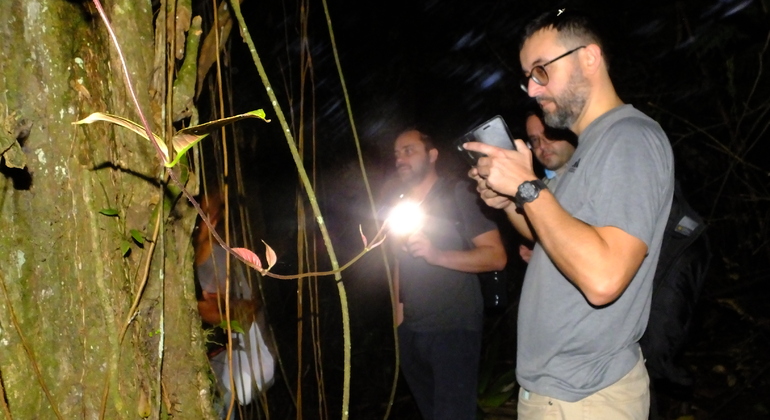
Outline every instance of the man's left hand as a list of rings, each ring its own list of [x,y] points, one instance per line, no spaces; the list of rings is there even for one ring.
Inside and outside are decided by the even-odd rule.
[[[502,195],[515,196],[518,191],[518,186],[527,181],[537,179],[534,173],[531,152],[522,140],[518,139],[513,141],[518,150],[508,150],[478,142],[465,142],[464,147],[468,150],[482,153],[488,156],[479,158],[476,168],[478,176],[486,181],[487,187]]]

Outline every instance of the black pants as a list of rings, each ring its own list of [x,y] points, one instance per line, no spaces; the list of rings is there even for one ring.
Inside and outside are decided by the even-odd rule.
[[[478,374],[481,343],[481,331],[456,330],[436,332],[417,332],[410,330],[402,325],[398,328],[401,369],[424,419],[429,420],[472,420],[476,419]]]

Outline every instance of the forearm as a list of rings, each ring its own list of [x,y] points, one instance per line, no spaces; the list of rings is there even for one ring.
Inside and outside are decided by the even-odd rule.
[[[223,299],[218,299],[216,294],[207,294],[204,299],[198,302],[198,308],[201,318],[206,322],[212,325],[217,325],[226,320],[225,312],[227,302]],[[236,320],[245,325],[253,321],[259,308],[259,304],[251,300],[239,299],[231,299],[229,303],[231,320]]]
[[[535,239],[534,234],[529,223],[527,219],[521,212],[517,211],[517,208],[515,204],[511,203],[509,206],[504,209],[504,211],[508,219],[516,230],[520,234],[526,239],[530,241],[534,241]]]
[[[224,301],[222,304],[221,313],[218,302],[215,300],[203,300],[197,302],[199,314],[202,320],[207,323],[213,325],[219,325],[224,317]]]
[[[505,253],[490,246],[485,246],[463,251],[454,251],[448,250],[444,251],[440,251],[440,256],[435,265],[459,271],[471,273],[477,273],[502,270],[505,266],[506,258]]]
[[[598,306],[607,304],[617,299],[634,276],[646,253],[646,247],[643,242],[614,227],[595,227],[573,217],[561,207],[550,191],[544,190],[536,200],[524,205],[524,210],[531,225],[536,233],[537,239],[555,265],[566,277],[576,285],[591,303]]]

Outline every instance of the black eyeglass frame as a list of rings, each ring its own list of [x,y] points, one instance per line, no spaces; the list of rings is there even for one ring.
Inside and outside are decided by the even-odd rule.
[[[583,45],[568,51],[561,55],[541,65],[534,66],[530,71],[530,75],[524,77],[520,84],[521,89],[526,93],[528,93],[528,87],[530,78],[537,84],[541,86],[546,86],[549,80],[549,78],[545,67],[569,55],[582,48],[584,48],[588,45]],[[544,81],[539,78],[534,74],[537,72],[542,72],[545,77]]]

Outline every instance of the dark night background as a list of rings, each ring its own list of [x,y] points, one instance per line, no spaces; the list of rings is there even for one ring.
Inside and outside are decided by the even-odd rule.
[[[662,396],[667,418],[770,419],[770,315],[767,304],[770,276],[770,204],[768,150],[770,119],[770,51],[770,0],[591,1],[372,1],[328,0],[329,12],[369,180],[376,198],[392,174],[392,140],[406,125],[417,124],[439,140],[441,171],[462,175],[468,169],[447,148],[454,138],[492,116],[500,113],[517,136],[523,136],[523,116],[531,101],[518,87],[521,71],[518,61],[519,34],[524,23],[543,11],[564,7],[585,9],[597,15],[606,32],[613,79],[621,98],[654,117],[669,135],[676,157],[676,171],[691,204],[708,221],[714,259],[697,310],[696,324],[682,361],[696,380],[691,398],[674,393]],[[375,230],[321,2],[242,2],[250,33],[296,139],[302,116],[306,169],[315,174],[316,192],[340,262],[345,262],[361,249],[359,224],[369,236]],[[225,62],[228,115],[263,108],[272,122],[241,122],[234,130],[246,192],[238,201],[253,212],[255,242],[263,239],[279,253],[278,271],[296,272],[297,193],[304,198],[286,142],[255,67],[235,27],[232,33]],[[383,418],[393,376],[394,351],[387,288],[381,254],[375,250],[343,274],[350,307],[353,345],[350,418]],[[342,333],[336,287],[329,277],[318,281],[318,310],[307,307],[310,294],[305,282],[305,328],[302,365],[304,418],[340,417]],[[297,414],[286,389],[297,384],[297,281],[264,280],[264,291],[271,324],[277,336],[288,379],[280,377],[267,395],[272,418],[294,418]],[[483,369],[500,374],[514,368],[515,299],[504,314],[489,316]],[[324,406],[320,402],[308,324],[313,317],[321,321],[319,341],[323,352]],[[390,418],[419,418],[404,383],[400,383]],[[514,296],[524,266],[510,253],[510,290]],[[211,97],[206,88],[199,101],[203,121]],[[300,55],[311,62],[302,91]],[[319,238],[317,258],[322,269],[329,263]],[[199,2],[204,21],[212,21],[209,2]],[[304,38],[300,9],[304,12],[308,30]],[[513,233],[507,239],[515,247]]]

